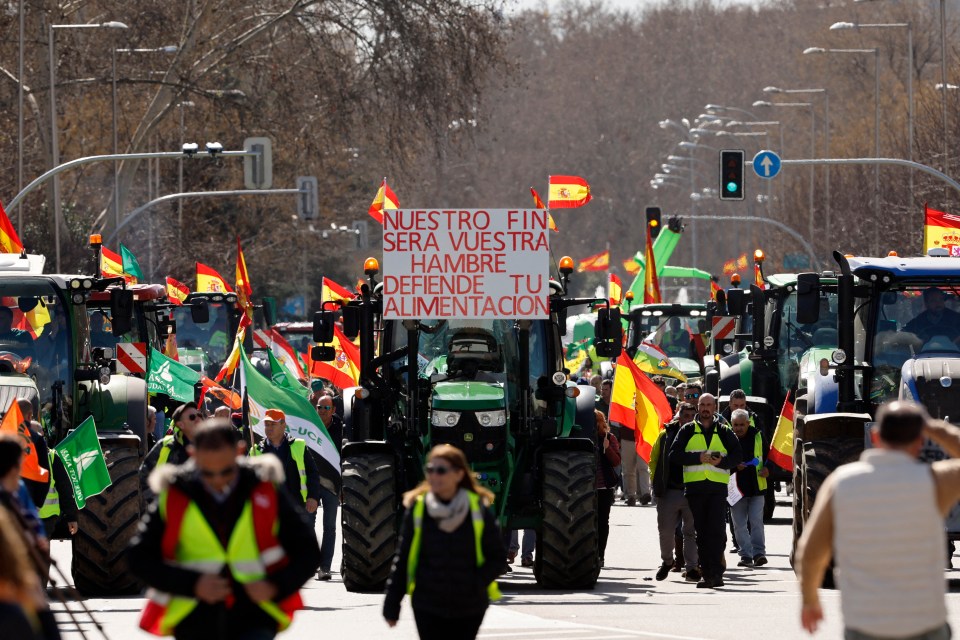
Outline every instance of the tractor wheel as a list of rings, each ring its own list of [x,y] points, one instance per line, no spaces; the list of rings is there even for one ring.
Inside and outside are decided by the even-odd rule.
[[[802,460],[803,442],[798,438],[794,438],[794,467],[792,475],[793,488],[792,499],[792,509],[793,513],[792,524],[792,546],[790,556],[790,564],[794,567],[794,557],[798,542],[802,534],[804,521],[803,492],[804,485],[802,471]]]
[[[79,532],[72,539],[72,575],[76,588],[86,597],[98,597],[132,595],[140,593],[142,586],[127,569],[126,549],[137,528],[140,517],[140,488],[138,471],[140,462],[137,448],[127,447],[109,448],[109,441],[102,441],[104,455],[112,483],[104,492],[87,500],[84,508],[78,511]]]
[[[344,458],[342,466],[343,500],[342,511],[342,579],[347,590],[353,592],[382,592],[389,574],[398,536],[398,502],[393,455],[381,453],[367,453]]]
[[[809,518],[817,496],[823,483],[828,476],[841,465],[857,460],[863,449],[863,439],[848,438],[840,440],[821,440],[803,443],[803,461],[802,486],[799,490],[803,492],[802,515],[803,523]],[[834,588],[833,570],[831,565],[824,577],[823,588]]]
[[[542,587],[557,589],[589,589],[595,586],[599,574],[597,497],[596,492],[596,454],[589,451],[551,451],[544,454],[542,460],[543,477],[542,492],[542,523],[539,532],[534,576]]]

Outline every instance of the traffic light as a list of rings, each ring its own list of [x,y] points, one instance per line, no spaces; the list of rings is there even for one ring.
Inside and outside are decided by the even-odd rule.
[[[744,150],[720,150],[720,188],[719,192],[721,200],[744,200]]]
[[[646,207],[646,223],[650,230],[652,238],[656,239],[660,231],[661,221],[661,209],[658,207]]]

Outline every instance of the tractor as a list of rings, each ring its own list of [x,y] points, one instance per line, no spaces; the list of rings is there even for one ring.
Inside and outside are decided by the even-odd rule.
[[[113,484],[100,495],[92,497],[79,512],[79,532],[73,537],[72,574],[76,587],[87,596],[133,595],[140,592],[140,585],[126,569],[124,553],[140,519],[138,468],[146,450],[147,394],[144,380],[131,376],[114,375],[114,349],[92,346],[88,318],[88,302],[108,290],[109,303],[113,336],[121,336],[131,332],[135,294],[118,278],[101,278],[78,275],[43,274],[44,256],[23,254],[0,255],[0,299],[5,315],[11,316],[20,331],[0,330],[0,394],[7,405],[16,397],[33,401],[51,447],[56,445],[87,418],[93,416]]]
[[[200,373],[212,378],[216,376],[231,351],[243,312],[238,301],[238,296],[234,293],[208,292],[191,292],[180,306],[176,307],[173,315],[176,322],[177,345],[181,362]],[[244,348],[252,352],[252,331],[247,331]]]
[[[573,299],[564,297],[574,262],[565,256],[560,263],[561,278],[550,280],[549,318],[530,320],[503,319],[383,320],[382,285],[375,280],[380,266],[372,257],[365,265],[367,279],[356,299],[342,306],[342,326],[347,339],[360,338],[360,386],[343,391],[346,440],[342,453],[343,506],[342,515],[344,584],[349,591],[381,591],[388,575],[402,515],[401,495],[422,481],[425,455],[435,444],[450,443],[464,450],[479,481],[497,496],[493,505],[503,530],[536,529],[539,538],[534,573],[543,587],[572,589],[593,588],[599,573],[597,504],[595,486],[597,462],[594,388],[572,384],[563,371],[561,337],[569,307],[606,302],[598,299]],[[600,357],[616,357],[621,350],[622,328],[618,309],[603,308],[597,314],[595,346]],[[322,345],[330,343],[337,312],[325,309],[315,317],[315,341]],[[332,360],[332,347],[315,346],[314,359]]]
[[[702,334],[706,333],[706,305],[701,303],[664,303],[635,305],[630,308],[628,317],[629,327],[627,342],[627,351],[633,356],[641,342],[649,339],[666,353],[688,379],[699,379],[703,373],[704,344]]]
[[[952,387],[960,377],[960,327],[920,327],[911,321],[925,311],[925,296],[936,296],[947,309],[960,311],[960,258],[939,255],[935,248],[928,257],[901,258],[894,254],[881,258],[855,257],[833,253],[840,270],[836,277],[837,313],[834,320],[838,338],[838,348],[810,365],[813,371],[808,377],[803,414],[796,417],[794,451],[794,546],[813,507],[822,482],[838,466],[858,459],[864,448],[870,446],[869,428],[881,403],[903,398],[922,403],[933,417],[960,422],[960,395]],[[834,286],[831,281],[811,272],[797,276],[797,320],[801,325],[818,323],[822,319],[824,291]],[[954,508],[946,527],[951,540],[960,538],[960,509]],[[925,447],[926,461],[945,456],[936,446]]]

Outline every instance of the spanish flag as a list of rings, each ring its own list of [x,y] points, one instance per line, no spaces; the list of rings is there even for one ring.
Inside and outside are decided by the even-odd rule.
[[[233,292],[233,290],[221,275],[216,271],[210,267],[198,262],[196,263],[197,275],[197,291],[201,292],[224,293]]]
[[[584,205],[592,199],[589,185],[583,178],[576,176],[549,176],[548,206],[550,209],[559,208],[576,208]]]
[[[648,226],[646,241],[645,270],[644,268],[644,304],[656,303],[660,303],[662,300],[654,254],[652,236]]]
[[[788,392],[774,433],[768,458],[782,468],[788,471],[793,471],[794,427],[794,406],[790,399],[790,394]]]
[[[189,288],[184,284],[171,277],[167,276],[165,280],[166,282],[166,289],[170,303],[178,306],[183,304],[190,292]]]
[[[40,482],[47,482],[48,471],[40,466],[37,452],[33,444],[27,425],[17,402],[17,398],[13,397],[0,425],[0,433],[7,433],[16,438],[23,449],[20,476],[25,479]]]
[[[736,265],[737,270],[740,271],[747,269],[748,263],[747,254],[743,253],[737,258]]]
[[[629,274],[634,276],[640,272],[641,266],[634,258],[630,258],[625,260],[623,264],[625,271]]]
[[[240,242],[239,235],[237,238],[237,251],[236,280],[235,284],[240,306],[248,316],[252,316],[252,301],[251,303],[252,290],[244,257]]]
[[[609,268],[609,249],[599,254],[594,255],[582,260],[578,266],[578,272],[596,272],[607,271]]]
[[[109,278],[116,277],[124,277],[123,262],[121,255],[109,250],[105,246],[101,246],[101,263],[100,267],[102,276]]]
[[[615,274],[610,272],[609,276],[608,291],[608,295],[610,302],[610,306],[618,306],[622,299],[622,280]]]
[[[387,184],[387,180],[385,176],[368,211],[369,215],[375,219],[382,227],[383,223],[383,211],[387,209],[397,209],[401,206],[397,197]]]
[[[719,278],[716,276],[711,276],[710,281],[710,297],[713,301],[717,301],[717,294],[722,290],[718,283]]]
[[[233,346],[231,351],[214,380],[219,383],[233,374],[240,361],[240,353],[243,349],[243,345],[246,329],[252,324],[252,320],[246,314],[242,314]]]
[[[766,288],[762,272],[762,268],[760,262],[755,262],[754,266],[755,284],[762,289]]]
[[[0,205],[0,253],[21,253],[24,248],[13,226],[1,204]]]
[[[547,209],[539,195],[535,189],[533,187],[529,188],[534,199],[535,207],[538,209]],[[552,216],[548,210],[548,221],[550,230],[555,232],[559,232],[559,231]]]
[[[925,203],[925,222],[923,231],[924,255],[932,248],[943,248],[948,250],[951,256],[960,256],[960,216],[931,209]]]
[[[323,276],[322,280],[321,297],[321,303],[330,302],[337,302],[346,303],[356,298],[349,290],[328,278]]]
[[[359,348],[346,338],[339,328],[334,327],[334,339],[329,345],[334,347],[336,355],[332,362],[313,361],[310,357],[311,353],[307,353],[309,371],[312,378],[321,378],[327,380],[338,388],[343,389],[355,386],[359,383],[360,367],[360,359]]]
[[[609,412],[609,420],[628,428],[634,429],[636,436],[636,449],[639,456],[649,463],[652,447],[658,436],[663,424],[670,420],[673,412],[665,395],[641,372],[624,351],[619,356],[615,373]]]

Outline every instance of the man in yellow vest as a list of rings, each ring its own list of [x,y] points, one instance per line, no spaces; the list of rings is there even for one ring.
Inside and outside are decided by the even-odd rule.
[[[140,476],[141,492],[146,502],[152,501],[155,497],[150,488],[148,480],[150,475],[154,469],[165,464],[180,465],[187,461],[189,457],[187,449],[192,440],[193,435],[202,419],[196,403],[191,401],[177,407],[171,415],[172,425],[172,433],[161,438],[146,455],[139,471]]]
[[[731,426],[739,441],[744,460],[736,469],[736,477],[737,487],[742,497],[730,507],[735,535],[741,559],[737,565],[748,567],[765,565],[768,561],[765,555],[765,535],[763,515],[769,469],[765,466],[768,448],[758,428],[751,423],[751,415],[744,409],[734,409],[731,413]]]
[[[130,570],[152,589],[139,626],[154,635],[172,635],[179,640],[222,638],[245,640],[272,638],[290,625],[292,614],[303,606],[298,591],[319,565],[319,548],[314,534],[291,497],[279,487],[283,480],[282,468],[274,457],[244,458],[244,443],[238,441],[238,433],[229,420],[209,420],[196,431],[190,450],[191,460],[180,467],[169,465],[158,468],[150,478],[158,499],[150,506],[128,551]]]
[[[726,541],[725,519],[730,471],[742,462],[742,454],[738,439],[730,428],[716,412],[717,404],[713,394],[702,394],[698,400],[698,412],[694,421],[682,426],[670,448],[669,461],[674,464],[682,464],[683,470],[684,492],[693,515],[697,538],[698,553],[703,579],[697,584],[697,588],[712,588],[723,586],[722,576],[724,568],[723,557]]]

